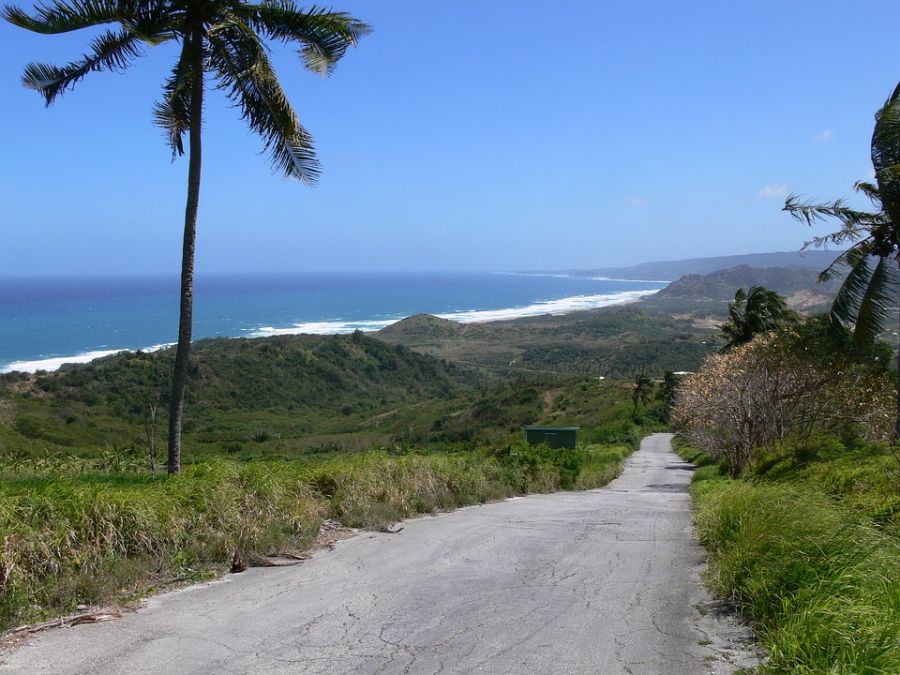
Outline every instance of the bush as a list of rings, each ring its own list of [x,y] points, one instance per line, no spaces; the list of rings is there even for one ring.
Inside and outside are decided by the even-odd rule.
[[[754,448],[774,448],[793,438],[805,438],[815,433],[843,434],[864,429],[869,440],[884,438],[892,431],[895,409],[893,380],[878,361],[874,365],[851,354],[844,360],[820,357],[820,348],[812,349],[807,335],[789,328],[778,332],[760,335],[751,342],[725,353],[711,356],[697,373],[685,377],[680,384],[673,418],[692,443],[719,460],[735,475],[749,464]]]

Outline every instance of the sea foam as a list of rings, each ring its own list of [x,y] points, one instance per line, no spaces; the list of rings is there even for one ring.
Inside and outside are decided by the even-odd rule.
[[[66,364],[81,364],[90,362],[94,360],[130,350],[122,348],[121,349],[99,350],[90,351],[74,355],[32,360],[14,361],[0,368],[0,373],[7,373],[16,371],[31,373],[39,371],[54,371]],[[160,350],[171,346],[176,343],[165,343],[145,348],[139,351],[150,352]]]
[[[24,361],[15,361],[10,363],[1,369],[0,372],[6,373],[15,371],[26,372],[35,372],[40,370],[49,371],[55,370],[66,364],[73,364],[86,363],[96,359],[118,353],[127,350],[121,349],[114,349],[112,350],[101,350],[91,351],[76,355]]]
[[[510,320],[547,314],[560,315],[578,311],[593,309],[630,303],[657,292],[656,290],[640,290],[602,294],[573,296],[554,300],[540,301],[529,305],[491,310],[462,310],[454,312],[435,314],[441,318],[463,323],[473,323]],[[350,333],[356,330],[367,331],[376,331],[402,320],[404,316],[393,317],[364,321],[346,321],[340,320],[298,323],[285,327],[264,326],[249,332],[249,337],[265,337],[279,335],[306,334],[341,334]]]

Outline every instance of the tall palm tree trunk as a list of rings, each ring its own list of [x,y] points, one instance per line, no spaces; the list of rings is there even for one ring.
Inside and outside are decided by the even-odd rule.
[[[193,293],[196,230],[201,176],[201,135],[204,79],[203,64],[203,37],[202,28],[196,28],[192,36],[191,111],[189,137],[189,158],[188,191],[185,214],[181,276],[179,329],[172,386],[169,416],[168,443],[168,474],[180,473],[181,458],[182,422],[184,397],[191,346]]]

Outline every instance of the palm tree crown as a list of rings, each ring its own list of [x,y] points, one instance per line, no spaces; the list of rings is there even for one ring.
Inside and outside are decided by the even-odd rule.
[[[634,386],[632,391],[633,413],[633,417],[637,416],[638,407],[641,402],[645,407],[651,398],[654,382],[644,373],[640,373],[634,377]]]
[[[852,328],[854,344],[860,350],[868,350],[887,327],[891,314],[897,307],[898,278],[900,273],[900,135],[900,83],[877,114],[871,144],[871,156],[875,173],[875,183],[859,181],[854,188],[869,198],[875,208],[872,212],[853,209],[842,199],[819,204],[803,202],[793,194],[786,199],[784,210],[809,226],[821,220],[835,219],[841,228],[828,235],[813,239],[804,246],[820,248],[832,244],[842,247],[850,244],[819,277],[821,281],[833,278],[846,266],[849,270],[832,304],[829,320],[836,329]],[[895,440],[900,439],[900,392],[898,392]]]
[[[37,6],[31,15],[15,5],[3,8],[3,18],[16,25],[41,34],[57,34],[95,26],[118,24],[118,28],[106,30],[91,42],[89,51],[79,59],[62,66],[34,63],[26,67],[22,83],[42,94],[48,106],[92,71],[122,71],[143,54],[144,48],[176,40],[181,46],[181,53],[163,87],[163,96],[154,109],[154,119],[165,131],[174,154],[184,154],[183,136],[190,129],[196,82],[209,72],[232,102],[239,106],[248,126],[262,137],[275,168],[286,175],[313,184],[321,173],[311,135],[302,127],[275,75],[264,39],[299,43],[301,60],[308,69],[328,76],[345,51],[371,30],[368,26],[345,13],[315,8],[300,10],[292,0],[269,0],[256,4],[232,0],[56,0],[49,4]]]
[[[726,335],[727,341],[723,352],[750,341],[755,335],[771,330],[794,320],[795,315],[787,306],[783,297],[776,292],[760,286],[753,286],[747,292],[741,287],[735,294],[734,302],[729,303],[729,322],[718,327]]]

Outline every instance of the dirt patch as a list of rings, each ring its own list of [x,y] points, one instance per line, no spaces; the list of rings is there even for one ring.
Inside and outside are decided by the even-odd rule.
[[[563,393],[564,389],[550,389],[545,392],[543,396],[543,404],[542,417],[549,417],[553,410],[553,405],[556,399]]]
[[[786,302],[790,308],[801,311],[820,308],[829,302],[829,296],[808,290],[800,290],[787,297]]]

